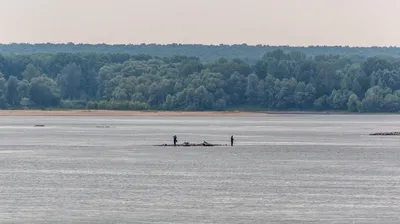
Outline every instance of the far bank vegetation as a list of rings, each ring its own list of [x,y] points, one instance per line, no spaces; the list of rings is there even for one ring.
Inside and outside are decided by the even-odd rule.
[[[243,108],[264,110],[329,111],[374,112],[398,112],[400,108],[400,59],[395,56],[375,56],[355,57],[347,52],[340,54],[328,54],[310,55],[298,50],[286,50],[276,49],[264,53],[258,60],[247,61],[244,54],[241,58],[220,58],[213,60],[205,60],[192,56],[156,56],[121,53],[56,53],[6,54],[0,55],[0,109],[47,109],[51,108],[66,109],[146,110],[224,111],[233,108]]]

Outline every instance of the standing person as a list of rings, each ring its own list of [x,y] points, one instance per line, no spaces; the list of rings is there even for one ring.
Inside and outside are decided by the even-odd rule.
[[[174,146],[176,146],[177,140],[177,136],[175,134],[173,137]]]
[[[234,138],[235,137],[231,136],[231,145],[232,147],[234,142]]]

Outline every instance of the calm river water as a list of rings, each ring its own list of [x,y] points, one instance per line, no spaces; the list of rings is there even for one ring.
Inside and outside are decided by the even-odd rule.
[[[211,223],[400,223],[400,137],[368,136],[369,133],[383,131],[400,131],[400,116],[388,115],[272,115],[264,118],[226,117],[0,117],[0,223]],[[222,143],[228,143],[231,135],[236,137],[235,147],[204,148],[156,147],[152,145],[172,142],[172,135],[178,135],[178,141]],[[32,127],[36,124],[44,124],[45,127]]]

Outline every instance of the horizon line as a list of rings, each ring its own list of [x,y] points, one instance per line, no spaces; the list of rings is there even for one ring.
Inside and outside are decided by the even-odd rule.
[[[238,43],[233,44],[221,43],[217,44],[195,43],[173,43],[175,42],[167,43],[156,43],[152,42],[144,43],[104,43],[72,42],[9,42],[7,43],[0,43],[0,45],[44,45],[48,44],[57,45],[90,45],[94,46],[98,45],[119,46],[129,46],[152,45],[156,45],[163,46],[174,45],[193,46],[197,45],[204,46],[240,46],[240,45],[252,47],[281,47],[300,48],[323,47],[331,47],[354,48],[399,48],[400,45],[370,45],[366,46],[356,45],[301,45],[282,45],[260,44]]]

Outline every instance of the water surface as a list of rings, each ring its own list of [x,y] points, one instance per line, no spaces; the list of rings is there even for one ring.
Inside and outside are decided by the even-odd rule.
[[[387,115],[272,115],[268,117],[40,117],[0,117],[0,223],[7,223],[400,223],[400,137],[390,136],[368,136],[371,132],[400,131],[400,116]],[[228,143],[233,134],[237,141],[235,147],[205,148],[156,147],[152,145],[172,142],[172,135],[178,135],[178,141],[222,143]],[[32,127],[36,124],[44,124],[46,127]]]

